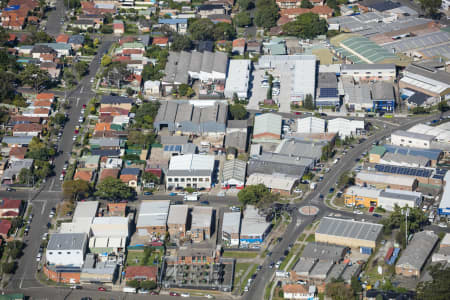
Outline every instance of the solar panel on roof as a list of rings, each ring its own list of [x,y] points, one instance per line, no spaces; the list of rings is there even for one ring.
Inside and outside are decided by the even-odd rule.
[[[320,97],[336,97],[338,96],[338,92],[337,88],[320,88]]]
[[[180,145],[176,145],[175,147],[175,151],[180,152],[182,148],[182,146]]]
[[[167,146],[164,146],[164,151],[168,151],[169,147],[170,146],[165,145]]]

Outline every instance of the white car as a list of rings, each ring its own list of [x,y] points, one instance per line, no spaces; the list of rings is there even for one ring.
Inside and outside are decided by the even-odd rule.
[[[41,253],[38,253],[36,257],[36,261],[39,262],[40,262],[42,255]]]
[[[90,81],[90,83],[94,83],[94,78],[91,78]]]
[[[144,289],[139,289],[138,292],[138,294],[149,294],[149,291]]]
[[[295,188],[294,193],[302,193],[302,190],[300,189],[296,189]]]
[[[208,293],[205,297],[209,299],[214,299],[214,296],[213,296],[209,294]]]
[[[181,297],[189,298],[190,296],[190,294],[188,293],[181,293]]]
[[[353,212],[358,215],[362,215],[364,213],[362,211],[356,210]]]
[[[439,223],[438,226],[442,228],[447,228],[447,224],[445,223]]]
[[[62,173],[60,176],[60,181],[63,181],[64,179],[64,175]]]
[[[77,138],[77,136],[75,134],[72,139],[74,142]]]

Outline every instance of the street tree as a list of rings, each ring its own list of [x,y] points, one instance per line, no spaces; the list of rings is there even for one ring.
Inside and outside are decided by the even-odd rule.
[[[312,39],[319,35],[326,34],[327,30],[327,24],[325,20],[320,18],[319,15],[312,13],[305,13],[297,16],[295,20],[287,23],[283,25],[283,31],[288,35],[295,36],[299,38],[306,39]]]
[[[95,193],[95,195],[101,198],[113,201],[116,201],[130,199],[135,195],[133,189],[119,179],[117,178],[108,177],[97,184],[97,190]]]
[[[89,65],[87,62],[83,61],[78,61],[80,62],[75,63],[73,67],[76,72],[78,76],[78,78],[80,78],[87,74],[89,70]]]
[[[241,11],[236,15],[234,20],[235,20],[237,26],[242,27],[248,26],[251,25],[252,22],[251,17],[249,12],[245,11]]]
[[[112,60],[111,56],[105,54],[105,56],[104,54],[101,60],[101,66],[105,67],[109,66],[112,62]]]
[[[234,120],[243,120],[245,119],[247,115],[247,111],[244,105],[240,104],[234,104],[229,106],[229,110],[231,115]]]
[[[138,280],[132,279],[134,280],[130,280],[126,282],[126,285],[129,287],[137,289],[140,287],[140,282]]]
[[[250,205],[254,205],[260,209],[264,210],[270,207],[274,203],[278,200],[278,196],[271,193],[267,187],[263,184],[254,185],[248,186],[241,190],[238,194],[238,198],[243,206]]]
[[[314,100],[313,99],[311,94],[307,94],[303,102],[303,107],[310,110],[314,110],[315,108]]]
[[[86,181],[82,180],[66,180],[63,184],[63,195],[65,199],[72,201],[80,200],[81,199],[89,196],[91,192],[91,188],[90,184]]]

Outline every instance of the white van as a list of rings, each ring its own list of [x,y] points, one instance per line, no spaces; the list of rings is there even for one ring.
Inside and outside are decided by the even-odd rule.
[[[124,287],[123,290],[124,293],[136,293],[136,288],[128,287]]]

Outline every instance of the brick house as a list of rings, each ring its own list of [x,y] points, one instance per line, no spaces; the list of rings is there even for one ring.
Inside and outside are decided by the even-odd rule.
[[[129,280],[148,281],[146,280],[157,282],[158,267],[154,266],[128,266],[125,271],[125,278],[127,281]]]

